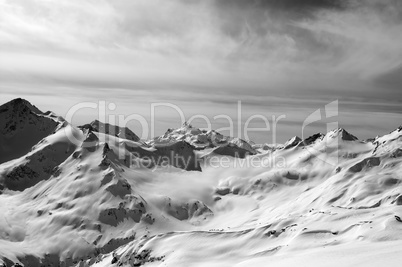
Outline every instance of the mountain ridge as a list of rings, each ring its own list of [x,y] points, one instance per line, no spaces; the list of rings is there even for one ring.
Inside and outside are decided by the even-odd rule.
[[[44,113],[39,117],[46,122],[54,121],[54,129],[32,146],[27,153],[0,164],[0,264],[7,266],[71,266],[75,267],[138,266],[149,264],[157,266],[190,266],[194,263],[202,265],[236,266],[239,262],[252,266],[255,259],[262,267],[267,262],[281,264],[284,258],[300,257],[306,253],[324,261],[321,250],[353,257],[356,253],[377,253],[376,257],[392,256],[392,262],[398,263],[401,259],[397,250],[384,250],[385,243],[390,248],[402,246],[401,225],[402,209],[401,171],[402,165],[402,127],[369,142],[359,140],[341,128],[303,139],[294,137],[286,144],[267,151],[254,145],[255,154],[241,147],[250,145],[243,140],[229,139],[213,131],[209,133],[188,125],[170,130],[158,140],[134,141],[117,134],[123,131],[116,126],[103,126],[113,130],[104,132],[89,125],[78,128],[50,113]],[[212,141],[216,138],[226,141],[215,145]],[[188,160],[187,162],[172,162],[176,158]],[[204,147],[192,145],[201,140]],[[241,148],[245,155],[236,154]],[[73,133],[75,139],[70,139],[69,132]]]

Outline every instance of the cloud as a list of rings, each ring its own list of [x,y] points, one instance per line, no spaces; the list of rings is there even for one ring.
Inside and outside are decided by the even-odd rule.
[[[278,18],[294,20],[297,19],[310,18],[314,17],[314,13],[320,10],[326,10],[337,11],[347,9],[347,1],[343,0],[306,0],[304,1],[294,0],[225,0],[215,0],[213,1],[221,14],[226,13],[228,9],[232,11],[240,10],[244,14],[248,12],[258,16],[258,14]]]
[[[80,97],[93,100],[113,98],[129,108],[128,98],[147,104],[153,101],[169,101],[188,107],[187,111],[196,110],[211,116],[215,110],[236,113],[230,110],[240,99],[247,105],[247,112],[292,113],[295,121],[300,120],[312,110],[334,99],[340,99],[345,115],[352,111],[364,117],[365,111],[401,114],[394,102],[401,97],[399,73],[402,62],[402,2],[395,0],[302,1],[298,0],[255,1],[237,0],[173,0],[169,1],[147,0],[99,0],[61,0],[56,2],[47,0],[15,1],[0,0],[0,75],[2,92],[31,95],[37,92],[38,96],[59,94],[75,103]]]
[[[386,89],[394,91],[400,94],[400,100],[402,97],[402,93],[400,89],[401,88],[402,80],[402,64],[388,70],[386,70],[382,73],[378,75],[375,79],[376,84],[380,87]]]

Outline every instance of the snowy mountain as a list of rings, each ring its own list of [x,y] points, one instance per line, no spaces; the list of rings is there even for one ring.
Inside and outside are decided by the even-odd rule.
[[[135,142],[139,142],[140,138],[128,128],[125,127],[123,128],[113,125],[112,125],[95,120],[89,124],[84,125],[79,127],[79,128],[84,129],[88,129],[94,132],[99,132],[104,133],[107,135],[115,136],[120,138],[121,139],[125,139],[130,140]]]
[[[184,141],[190,144],[197,149],[200,150],[207,148],[216,148],[229,146],[237,149],[246,150],[247,153],[252,155],[256,153],[255,149],[248,143],[242,139],[225,136],[213,130],[208,131],[198,129],[187,123],[184,123],[181,128],[175,129],[170,129],[162,136],[155,138],[148,143],[153,144],[162,144],[171,143],[177,141]]]
[[[52,133],[61,122],[57,117],[53,116],[50,112],[44,113],[31,104],[27,101],[22,99],[16,99],[5,104],[0,107],[0,163],[2,163],[24,155],[29,152],[32,146],[33,146],[45,137]]]
[[[361,141],[343,129],[336,129],[325,134],[316,134],[304,140],[296,137],[269,150],[257,149],[244,140],[224,136],[214,131],[201,130],[186,124],[178,129],[170,129],[162,136],[149,140],[141,140],[131,130],[96,121],[78,128],[50,112],[44,113],[25,100],[17,99],[0,106],[0,262],[5,266],[252,266],[377,266],[384,264],[398,266],[402,258],[400,251],[402,241],[402,127],[371,141]]]

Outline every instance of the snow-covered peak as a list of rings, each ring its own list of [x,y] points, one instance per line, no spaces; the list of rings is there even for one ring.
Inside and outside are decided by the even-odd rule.
[[[348,141],[354,141],[358,140],[358,138],[347,131],[343,128],[338,128],[333,130],[332,130],[327,133],[326,136],[327,138],[331,138],[333,139],[337,138],[341,140]]]
[[[351,261],[350,266],[364,266],[369,258],[372,266],[380,266],[385,256],[394,267],[400,263],[402,202],[400,169],[402,158],[402,127],[371,142],[359,142],[343,129],[337,129],[324,134],[315,134],[303,141],[296,136],[285,143],[296,147],[286,150],[284,145],[264,145],[275,152],[251,156],[246,149],[262,149],[262,145],[256,145],[237,138],[227,137],[215,131],[200,130],[188,124],[168,132],[159,139],[167,141],[163,144],[154,144],[152,148],[115,136],[123,129],[96,121],[79,130],[66,122],[64,127],[71,130],[81,143],[72,143],[66,131],[39,131],[41,123],[47,125],[55,115],[50,113],[40,113],[23,102],[1,107],[0,118],[7,118],[11,110],[27,110],[22,122],[15,120],[16,130],[10,135],[0,134],[0,157],[26,146],[24,139],[37,142],[29,151],[16,159],[0,164],[0,266],[148,266],[181,266],[198,265],[233,266],[239,263],[243,266],[265,266],[268,261],[275,266],[295,265],[303,260],[318,266],[328,264],[328,258],[341,258],[334,266]],[[167,168],[166,162],[177,168]],[[101,133],[106,128],[110,134]],[[42,134],[46,137],[37,141]],[[4,150],[10,144],[11,150]]]
[[[325,135],[321,133],[317,133],[315,134],[314,134],[308,137],[299,143],[299,145],[304,146],[310,145],[315,143],[320,140],[322,140],[325,136]]]
[[[126,127],[121,127],[101,122],[99,120],[95,120],[90,123],[91,124],[86,124],[78,128],[84,129],[88,129],[88,130],[114,136],[124,139],[130,140],[136,142],[140,141],[140,138],[133,132],[128,128]]]
[[[180,141],[185,141],[197,147],[207,147],[216,140],[216,141],[220,142],[223,136],[218,133],[214,131],[208,131],[197,128],[186,122],[179,128],[175,129],[171,129],[171,128],[166,131],[164,135],[157,137],[152,140],[150,140],[150,144],[159,144],[170,143]]]
[[[378,154],[380,155],[388,153],[392,155],[393,156],[395,156],[399,157],[402,153],[402,126],[401,126],[396,129],[388,134],[384,135],[380,137],[376,137],[373,141],[373,142],[376,146],[375,150],[374,150],[373,154]]]
[[[203,131],[198,128],[193,127],[192,125],[187,122],[184,122],[181,128],[173,129],[169,128],[162,137],[162,138],[166,138],[173,137],[173,139],[178,139],[176,138],[182,139],[182,137],[186,137],[190,135],[198,135],[206,132],[205,130]]]
[[[239,138],[234,138],[230,140],[229,143],[230,144],[234,145],[242,149],[246,150],[252,154],[255,154],[256,152],[252,145],[249,143]]]
[[[345,130],[345,129],[341,128],[337,128],[326,133],[327,134],[319,133],[314,134],[303,140],[298,142],[297,138],[296,137],[293,141],[292,139],[288,141],[289,143],[296,142],[296,145],[301,146],[307,146],[324,142],[323,143],[324,146],[333,146],[331,145],[337,146],[338,142],[341,141],[358,141],[358,138]],[[286,143],[285,146],[286,148]]]
[[[287,149],[295,146],[299,144],[302,140],[300,137],[296,136],[293,137],[287,141],[284,145],[284,149]]]
[[[397,139],[402,136],[402,126],[401,126],[396,129],[392,131],[388,134],[381,136],[377,136],[374,140],[374,142],[381,143],[387,142],[390,141]]]
[[[0,107],[0,163],[19,157],[30,151],[31,147],[50,134],[54,132],[63,120],[45,114],[26,100],[19,98],[6,103]]]
[[[175,129],[168,129],[164,135],[157,137],[148,143],[152,145],[165,144],[172,143],[180,141],[185,141],[198,149],[213,148],[223,146],[237,147],[245,150],[249,152],[249,154],[255,154],[256,152],[251,144],[239,138],[235,138],[227,136],[225,136],[214,130],[202,130],[191,125],[185,122],[181,128]]]

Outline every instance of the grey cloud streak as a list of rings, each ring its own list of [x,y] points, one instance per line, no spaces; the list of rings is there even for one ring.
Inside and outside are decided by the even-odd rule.
[[[194,110],[203,110],[203,105],[207,105],[206,114],[213,115],[209,110],[213,107],[226,111],[241,99],[251,113],[258,108],[266,114],[280,112],[284,113],[299,108],[305,110],[294,121],[300,120],[315,108],[334,99],[340,99],[344,113],[353,112],[364,117],[367,111],[399,115],[402,111],[394,104],[402,99],[400,74],[402,53],[401,2],[393,0],[303,1],[239,1],[214,0],[196,1],[175,0],[162,2],[153,0],[81,1],[59,1],[55,3],[44,1],[0,1],[0,65],[1,91],[11,95],[14,87],[15,96],[50,95],[62,94],[74,103],[81,97],[87,100],[115,98],[117,102],[135,109],[127,100],[132,96],[134,102],[140,97],[142,104],[157,101],[170,101],[185,106],[190,102]],[[372,121],[371,125],[385,129],[389,124]]]

